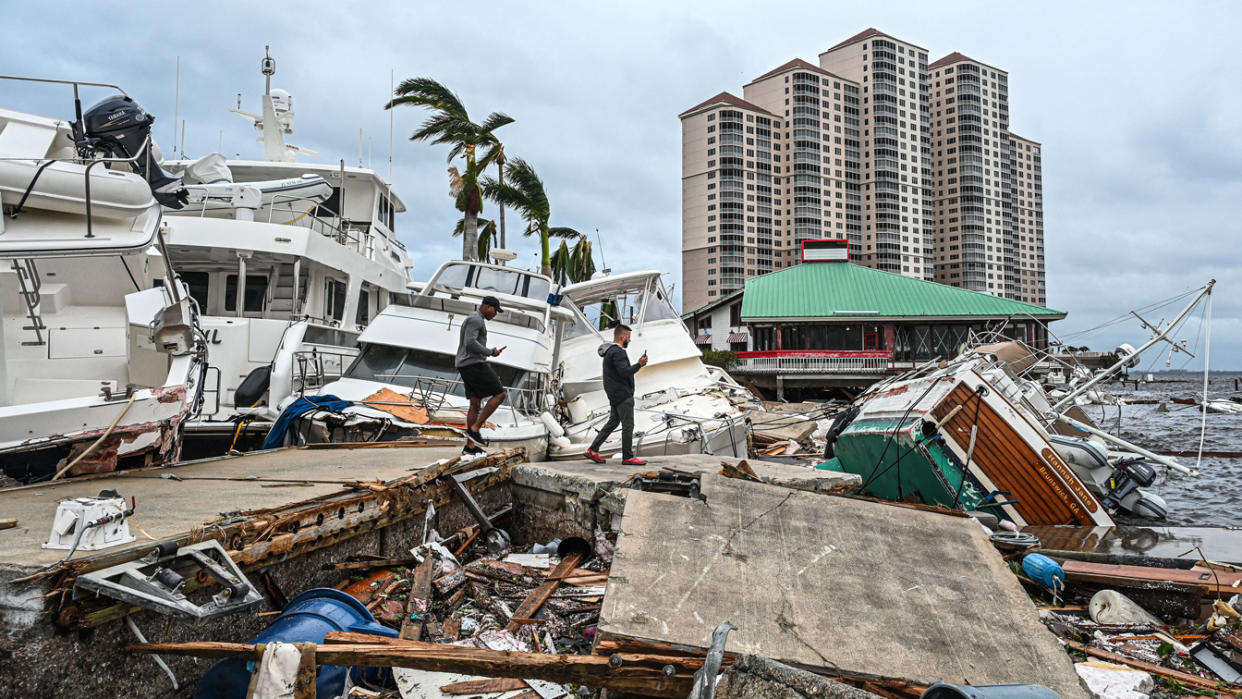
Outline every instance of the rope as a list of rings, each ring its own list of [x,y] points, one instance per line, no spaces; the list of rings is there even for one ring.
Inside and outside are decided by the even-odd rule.
[[[1210,358],[1211,316],[1212,297],[1211,290],[1208,291],[1204,321],[1206,325],[1205,336],[1205,351],[1201,426],[1195,471],[1198,471],[1201,466],[1206,430],[1208,392],[1209,386]]]
[[[124,408],[100,437],[67,465],[58,471],[51,480],[53,481],[57,480],[98,447],[105,439],[111,435],[113,431],[126,414],[137,398],[136,391],[130,398]]]

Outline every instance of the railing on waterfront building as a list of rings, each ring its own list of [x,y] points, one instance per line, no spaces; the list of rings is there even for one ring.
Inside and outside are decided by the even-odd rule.
[[[851,351],[847,350],[779,350],[775,351],[751,351],[738,353],[734,371],[741,374],[774,374],[789,375],[800,374],[809,375],[826,374],[883,373],[893,368],[892,353],[884,350]]]

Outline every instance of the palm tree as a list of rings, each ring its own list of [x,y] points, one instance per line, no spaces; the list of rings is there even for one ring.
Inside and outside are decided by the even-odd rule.
[[[481,218],[477,220],[478,234],[477,252],[479,260],[487,261],[492,246],[496,240],[497,228],[496,221]],[[463,216],[456,224],[452,233],[454,237],[463,236],[465,227],[465,220]]]
[[[448,162],[463,156],[465,160],[464,172],[450,167],[451,192],[458,210],[463,212],[463,259],[475,259],[478,249],[478,216],[482,210],[483,197],[479,185],[479,177],[497,158],[502,157],[503,149],[493,132],[501,126],[512,123],[514,119],[502,113],[492,112],[481,124],[471,121],[465,107],[456,95],[438,82],[430,78],[412,78],[402,82],[394,91],[395,97],[385,106],[386,110],[402,104],[429,108],[433,113],[412,136],[409,140],[425,140],[435,144],[451,144]]]
[[[559,284],[565,285],[589,280],[596,271],[593,259],[591,243],[585,235],[579,235],[577,243],[570,249],[566,240],[562,240],[559,247],[551,256],[552,279]]]
[[[506,170],[508,181],[504,183],[490,177],[483,178],[482,188],[485,195],[494,202],[513,208],[528,223],[524,236],[538,235],[541,243],[541,267],[544,274],[551,276],[550,237],[569,238],[583,235],[572,228],[549,226],[550,206],[543,182],[527,162],[519,158],[509,161]]]

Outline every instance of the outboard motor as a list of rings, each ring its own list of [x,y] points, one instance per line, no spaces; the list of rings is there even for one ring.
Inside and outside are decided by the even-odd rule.
[[[1167,513],[1163,502],[1143,493],[1138,489],[1151,486],[1155,481],[1157,473],[1154,467],[1141,459],[1120,460],[1116,465],[1116,469],[1107,481],[1110,489],[1103,499],[1104,506],[1110,511],[1123,508],[1137,515],[1161,519],[1165,517]]]
[[[155,117],[149,114],[130,97],[125,95],[117,95],[100,101],[83,114],[81,124],[73,124],[79,150],[97,152],[113,158],[134,158],[141,151],[149,136]],[[155,159],[152,147],[147,147],[142,155],[133,160],[133,167],[138,174],[148,181],[154,196],[160,204],[175,209],[185,206],[187,194],[179,177],[175,177],[164,171]]]

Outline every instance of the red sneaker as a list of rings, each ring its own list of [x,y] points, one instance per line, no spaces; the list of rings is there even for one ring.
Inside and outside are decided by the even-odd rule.
[[[646,460],[638,458],[630,458],[626,459],[621,462],[625,465],[638,466],[646,465],[648,463]]]
[[[587,458],[596,463],[602,464],[606,463],[606,459],[598,453],[590,449],[588,449],[585,454]]]

